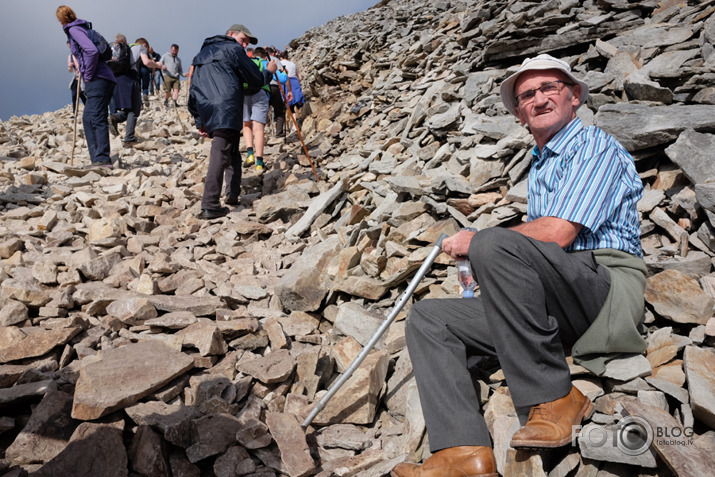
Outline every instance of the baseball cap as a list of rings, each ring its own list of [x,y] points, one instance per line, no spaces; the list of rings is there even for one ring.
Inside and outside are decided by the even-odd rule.
[[[533,70],[546,70],[555,69],[563,72],[569,77],[570,81],[581,86],[581,94],[579,100],[579,106],[583,104],[587,100],[589,93],[589,89],[586,83],[575,78],[571,72],[570,66],[564,61],[556,58],[548,54],[541,54],[533,58],[529,58],[525,59],[518,70],[513,74],[503,81],[500,87],[500,92],[503,104],[512,115],[517,106],[517,102],[514,89],[517,80],[520,75],[526,71]]]
[[[234,24],[230,27],[229,27],[227,31],[232,31],[241,32],[245,34],[249,39],[250,44],[257,44],[258,42],[257,38],[251,34],[250,30],[245,26],[241,24]]]

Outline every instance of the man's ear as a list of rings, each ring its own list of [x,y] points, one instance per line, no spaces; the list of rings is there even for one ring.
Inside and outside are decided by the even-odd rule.
[[[578,107],[580,104],[580,100],[582,89],[580,84],[576,84],[572,87],[573,95],[572,93],[572,98],[571,100],[574,107]]]

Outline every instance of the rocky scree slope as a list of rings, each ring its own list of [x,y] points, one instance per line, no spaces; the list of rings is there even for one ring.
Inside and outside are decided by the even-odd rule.
[[[643,246],[649,271],[646,317],[648,349],[643,355],[618,356],[599,377],[573,365],[574,383],[593,400],[597,411],[588,425],[610,428],[628,416],[643,417],[652,428],[672,431],[639,456],[626,456],[613,445],[594,446],[582,438],[573,446],[549,452],[518,452],[507,445],[519,423],[500,370],[477,380],[501,475],[705,475],[711,470],[715,436],[714,274],[713,193],[715,2],[589,1],[510,2],[393,0],[314,29],[293,42],[294,58],[303,72],[309,105],[301,112],[301,130],[322,180],[314,179],[296,136],[268,141],[269,172],[259,176],[246,169],[241,203],[226,218],[207,222],[196,219],[210,144],[197,136],[185,111],[164,110],[155,99],[139,121],[140,144],[128,150],[112,139],[118,167],[111,171],[82,169],[87,154],[81,151],[71,165],[72,125],[69,109],[0,123],[0,206],[0,335],[1,468],[4,475],[291,475],[386,475],[397,462],[427,459],[429,447],[404,339],[404,311],[367,360],[305,432],[301,420],[363,347],[400,295],[440,233],[455,233],[461,226],[507,226],[523,220],[531,137],[504,109],[498,97],[498,84],[522,59],[545,51],[566,59],[592,90],[578,116],[616,136],[632,154],[647,190],[640,204]],[[455,265],[441,255],[411,300],[458,295]]]

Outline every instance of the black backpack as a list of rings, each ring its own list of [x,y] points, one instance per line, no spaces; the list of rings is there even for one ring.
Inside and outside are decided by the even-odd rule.
[[[129,71],[131,67],[130,58],[130,47],[125,43],[113,42],[111,45],[111,50],[112,54],[110,59],[107,64],[115,75],[119,75],[124,74]]]

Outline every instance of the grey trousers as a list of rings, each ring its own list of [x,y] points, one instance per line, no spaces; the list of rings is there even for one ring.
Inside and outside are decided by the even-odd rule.
[[[572,384],[564,353],[588,328],[598,315],[611,287],[609,271],[598,265],[589,251],[567,253],[555,243],[540,242],[508,229],[492,228],[477,233],[470,244],[469,259],[480,288],[480,296],[472,299],[464,298],[423,300],[413,306],[407,321],[406,336],[428,432],[432,452],[450,447],[467,445],[490,446],[491,441],[468,366],[475,357],[497,357],[503,371],[515,406],[521,408],[555,400],[568,394]]]
[[[225,177],[226,187],[226,195],[240,195],[240,191],[242,167],[239,149],[240,132],[231,130],[220,130],[213,133],[209,163],[204,188],[201,205],[201,209],[215,210],[221,208],[220,197]]]

